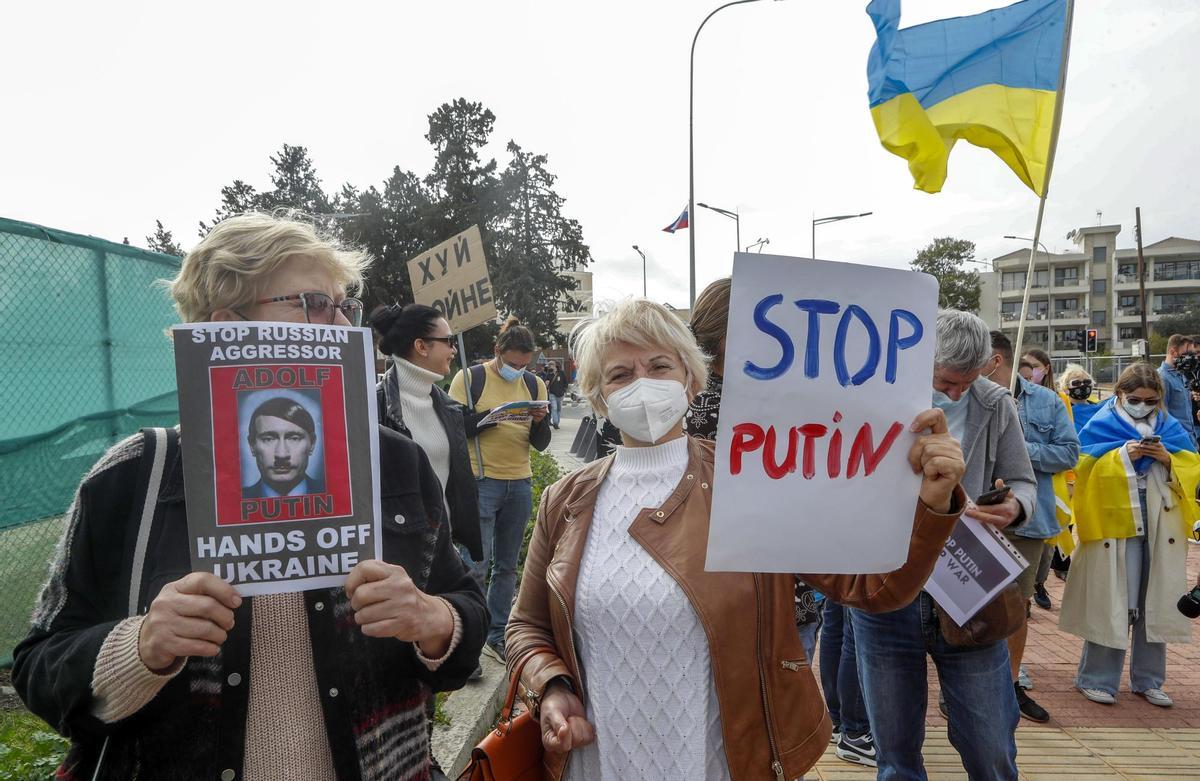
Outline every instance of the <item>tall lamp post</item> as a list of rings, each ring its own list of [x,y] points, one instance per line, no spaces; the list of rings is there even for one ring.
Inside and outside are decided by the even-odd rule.
[[[874,213],[869,211],[864,213],[833,216],[812,219],[812,243],[811,247],[812,253],[812,257],[816,259],[815,246],[815,230],[816,226],[840,221],[868,216]]]
[[[763,246],[769,243],[769,238],[764,237],[751,244],[745,247],[745,252],[750,252],[751,248],[758,247],[758,253],[761,254]]]
[[[736,240],[735,249],[740,249],[740,216],[738,212],[716,207],[703,203],[697,203],[696,205],[710,210],[734,220],[735,222]]]
[[[1052,285],[1050,259],[1050,254],[1044,242],[1038,240],[1037,242],[1046,256],[1047,261],[1047,352],[1052,355],[1054,349],[1053,332]],[[1004,235],[1005,239],[1025,241],[1033,243],[1034,238],[1011,235]],[[1017,345],[1018,350],[1023,349],[1022,345]],[[1082,344],[1079,352],[1083,352]]]
[[[695,215],[694,184],[694,69],[696,44],[700,33],[707,21],[724,8],[759,1],[757,0],[733,0],[718,7],[708,14],[698,27],[694,36],[691,48],[689,67],[689,229],[689,307],[694,306],[696,295],[696,286]]]
[[[641,257],[643,261],[643,298],[647,298],[646,271],[646,256],[644,252],[639,249],[638,245],[632,245],[632,247]]]

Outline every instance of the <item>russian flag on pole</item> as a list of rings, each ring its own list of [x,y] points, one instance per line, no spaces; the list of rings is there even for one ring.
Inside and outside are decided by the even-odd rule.
[[[685,207],[681,214],[669,225],[663,229],[664,232],[673,233],[680,229],[685,229],[689,227],[689,220],[688,209]]]

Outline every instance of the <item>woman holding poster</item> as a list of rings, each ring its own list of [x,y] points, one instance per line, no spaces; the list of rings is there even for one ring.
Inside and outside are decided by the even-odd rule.
[[[211,571],[192,571],[189,535],[196,496],[184,497],[184,450],[203,437],[184,429],[177,441],[165,430],[132,436],[112,449],[83,477],[27,636],[14,652],[13,681],[26,706],[72,740],[59,779],[235,779],[292,778],[426,779],[429,775],[425,704],[434,691],[461,687],[476,665],[487,625],[483,598],[451,544],[440,487],[427,458],[413,442],[382,427],[378,432],[378,475],[385,526],[379,533],[382,557],[357,561],[337,587],[245,596]],[[262,213],[226,218],[188,253],[170,287],[178,312],[187,323],[214,323],[212,331],[270,332],[273,323],[308,324],[287,330],[350,332],[361,316],[361,303],[346,293],[360,286],[369,257],[319,237],[311,225]],[[264,464],[271,473],[303,472],[283,446],[289,435],[275,436],[279,450]],[[305,421],[300,414],[270,407],[264,416],[300,419],[290,437],[306,448]],[[274,534],[247,526],[224,538],[251,543]],[[361,526],[373,536],[378,524]],[[372,443],[355,442],[360,453]]]
[[[530,547],[523,582],[506,634],[509,669],[523,664],[523,681],[542,726],[548,779],[796,779],[814,764],[829,743],[830,723],[794,624],[795,576],[704,571],[714,468],[713,444],[685,435],[682,418],[707,375],[706,359],[684,324],[664,306],[633,298],[603,317],[579,326],[572,336],[581,389],[594,408],[621,428],[624,447],[560,480],[545,492]],[[912,601],[928,576],[966,500],[957,486],[964,468],[960,447],[947,433],[943,413],[932,409],[920,415],[911,428],[929,433],[916,439],[908,461],[923,476],[906,565],[885,575],[802,575],[803,579],[838,601],[872,610],[890,610]]]
[[[1079,544],[1075,549],[1063,599],[1060,626],[1085,640],[1075,684],[1089,701],[1114,705],[1132,629],[1130,681],[1132,691],[1156,706],[1170,707],[1173,700],[1162,690],[1166,675],[1166,643],[1191,641],[1191,623],[1175,609],[1175,600],[1189,588],[1186,574],[1187,540],[1196,518],[1195,494],[1200,475],[1200,461],[1190,435],[1163,407],[1164,388],[1159,374],[1147,363],[1137,363],[1124,370],[1115,385],[1115,397],[1100,407],[1080,433],[1082,455],[1075,474],[1074,515]]]

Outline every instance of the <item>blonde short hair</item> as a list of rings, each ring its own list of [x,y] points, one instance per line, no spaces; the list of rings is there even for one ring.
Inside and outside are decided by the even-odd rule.
[[[262,290],[268,278],[289,260],[302,257],[316,261],[349,293],[362,287],[364,273],[372,258],[363,251],[345,247],[337,240],[320,235],[312,224],[284,215],[245,213],[228,218],[219,223],[185,256],[178,275],[168,285],[177,309],[184,322],[201,322],[210,318],[215,311],[250,306],[262,296]]]
[[[1094,379],[1081,365],[1074,363],[1068,363],[1058,376],[1058,390],[1063,393],[1069,392],[1071,382],[1077,379],[1085,379],[1094,383]]]
[[[607,415],[607,408],[601,395],[603,362],[610,347],[619,342],[643,349],[664,348],[678,355],[688,375],[687,393],[692,397],[703,388],[707,378],[708,360],[697,344],[686,324],[664,306],[642,298],[631,298],[623,301],[607,314],[581,322],[571,332],[570,345],[577,364],[577,377],[581,392],[597,412]]]

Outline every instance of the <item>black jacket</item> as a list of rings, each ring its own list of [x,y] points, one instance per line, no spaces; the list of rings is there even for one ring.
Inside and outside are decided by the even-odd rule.
[[[469,415],[462,406],[435,384],[431,390],[433,408],[447,436],[450,453],[450,471],[444,491],[449,512],[452,539],[467,548],[473,561],[482,561],[484,557],[480,524],[477,486],[471,467],[467,446],[467,431],[464,414]],[[411,433],[404,423],[396,375],[394,367],[390,367],[377,387],[377,406],[380,424],[412,440]]]
[[[546,383],[549,395],[556,396],[562,398],[566,393],[568,385],[566,374],[561,369],[552,373],[548,371],[543,379]]]
[[[110,737],[100,778],[218,779],[228,769],[241,781],[248,702],[252,596],[235,611],[235,626],[216,658],[195,657],[137,713],[115,724],[104,724],[91,715],[93,670],[104,639],[128,613],[128,592],[142,500],[136,487],[149,459],[140,434],[114,447],[83,479],[30,631],[14,652],[13,683],[28,708],[73,741],[60,778],[89,780],[106,737]],[[412,643],[365,637],[356,624],[343,588],[310,590],[304,593],[315,671],[334,764],[339,779],[379,779],[396,777],[391,767],[410,759],[372,727],[389,725],[402,715],[412,723],[388,728],[391,737],[402,733],[425,742],[424,704],[432,691],[460,688],[476,666],[488,621],[483,597],[450,542],[440,487],[426,456],[415,444],[394,432],[380,428],[380,454],[383,560],[403,566],[421,590],[448,599],[462,618],[463,636],[453,654],[433,673],[417,659]],[[191,572],[182,462],[178,455],[168,462],[150,530],[138,605],[143,614],[163,586]],[[428,752],[424,744],[414,749],[420,757]]]

